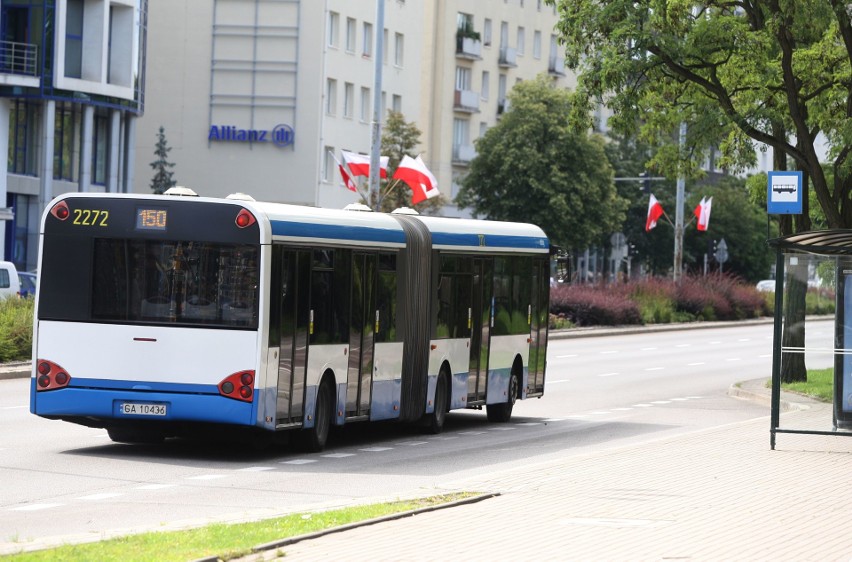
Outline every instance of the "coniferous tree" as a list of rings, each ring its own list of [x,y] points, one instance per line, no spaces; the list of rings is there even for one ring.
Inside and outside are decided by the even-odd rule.
[[[176,182],[173,178],[174,172],[170,170],[176,165],[168,161],[168,154],[171,150],[166,139],[165,134],[164,127],[160,125],[157,137],[157,141],[154,153],[156,157],[156,161],[149,163],[155,172],[150,185],[151,188],[155,194],[162,194],[169,188],[175,186]]]

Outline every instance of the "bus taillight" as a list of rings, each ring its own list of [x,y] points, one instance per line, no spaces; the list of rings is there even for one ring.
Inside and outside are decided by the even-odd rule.
[[[70,382],[71,378],[65,370],[60,366],[50,361],[38,359],[36,366],[37,374],[38,374],[36,387],[37,391],[53,390],[66,387]]]
[[[66,220],[70,215],[70,211],[68,206],[65,201],[61,201],[52,208],[50,212],[53,216],[62,221]]]
[[[254,370],[248,370],[235,373],[229,376],[219,383],[218,388],[221,395],[230,398],[247,402],[251,402],[253,398],[253,386],[255,375]]]
[[[235,220],[236,225],[240,228],[245,228],[255,223],[256,221],[255,217],[251,213],[245,209],[242,209],[238,214]]]

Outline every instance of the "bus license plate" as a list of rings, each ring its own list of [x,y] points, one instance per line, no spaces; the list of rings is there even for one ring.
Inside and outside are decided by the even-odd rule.
[[[160,416],[167,416],[167,406],[164,404],[142,403],[120,403],[120,413],[126,415]]]

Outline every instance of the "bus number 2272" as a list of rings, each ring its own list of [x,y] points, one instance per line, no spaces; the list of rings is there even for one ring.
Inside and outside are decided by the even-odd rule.
[[[107,226],[109,212],[105,210],[74,209],[74,218],[73,225],[92,226]]]

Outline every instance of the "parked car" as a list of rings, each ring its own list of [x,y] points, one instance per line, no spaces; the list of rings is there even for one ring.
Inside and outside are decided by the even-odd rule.
[[[35,273],[27,272],[18,272],[18,275],[20,283],[20,297],[34,297],[37,285],[37,276]]]
[[[775,280],[762,280],[757,283],[756,288],[758,291],[765,292],[775,292],[776,282]]]
[[[0,299],[19,295],[20,289],[20,281],[16,267],[12,262],[4,261],[0,261]]]

